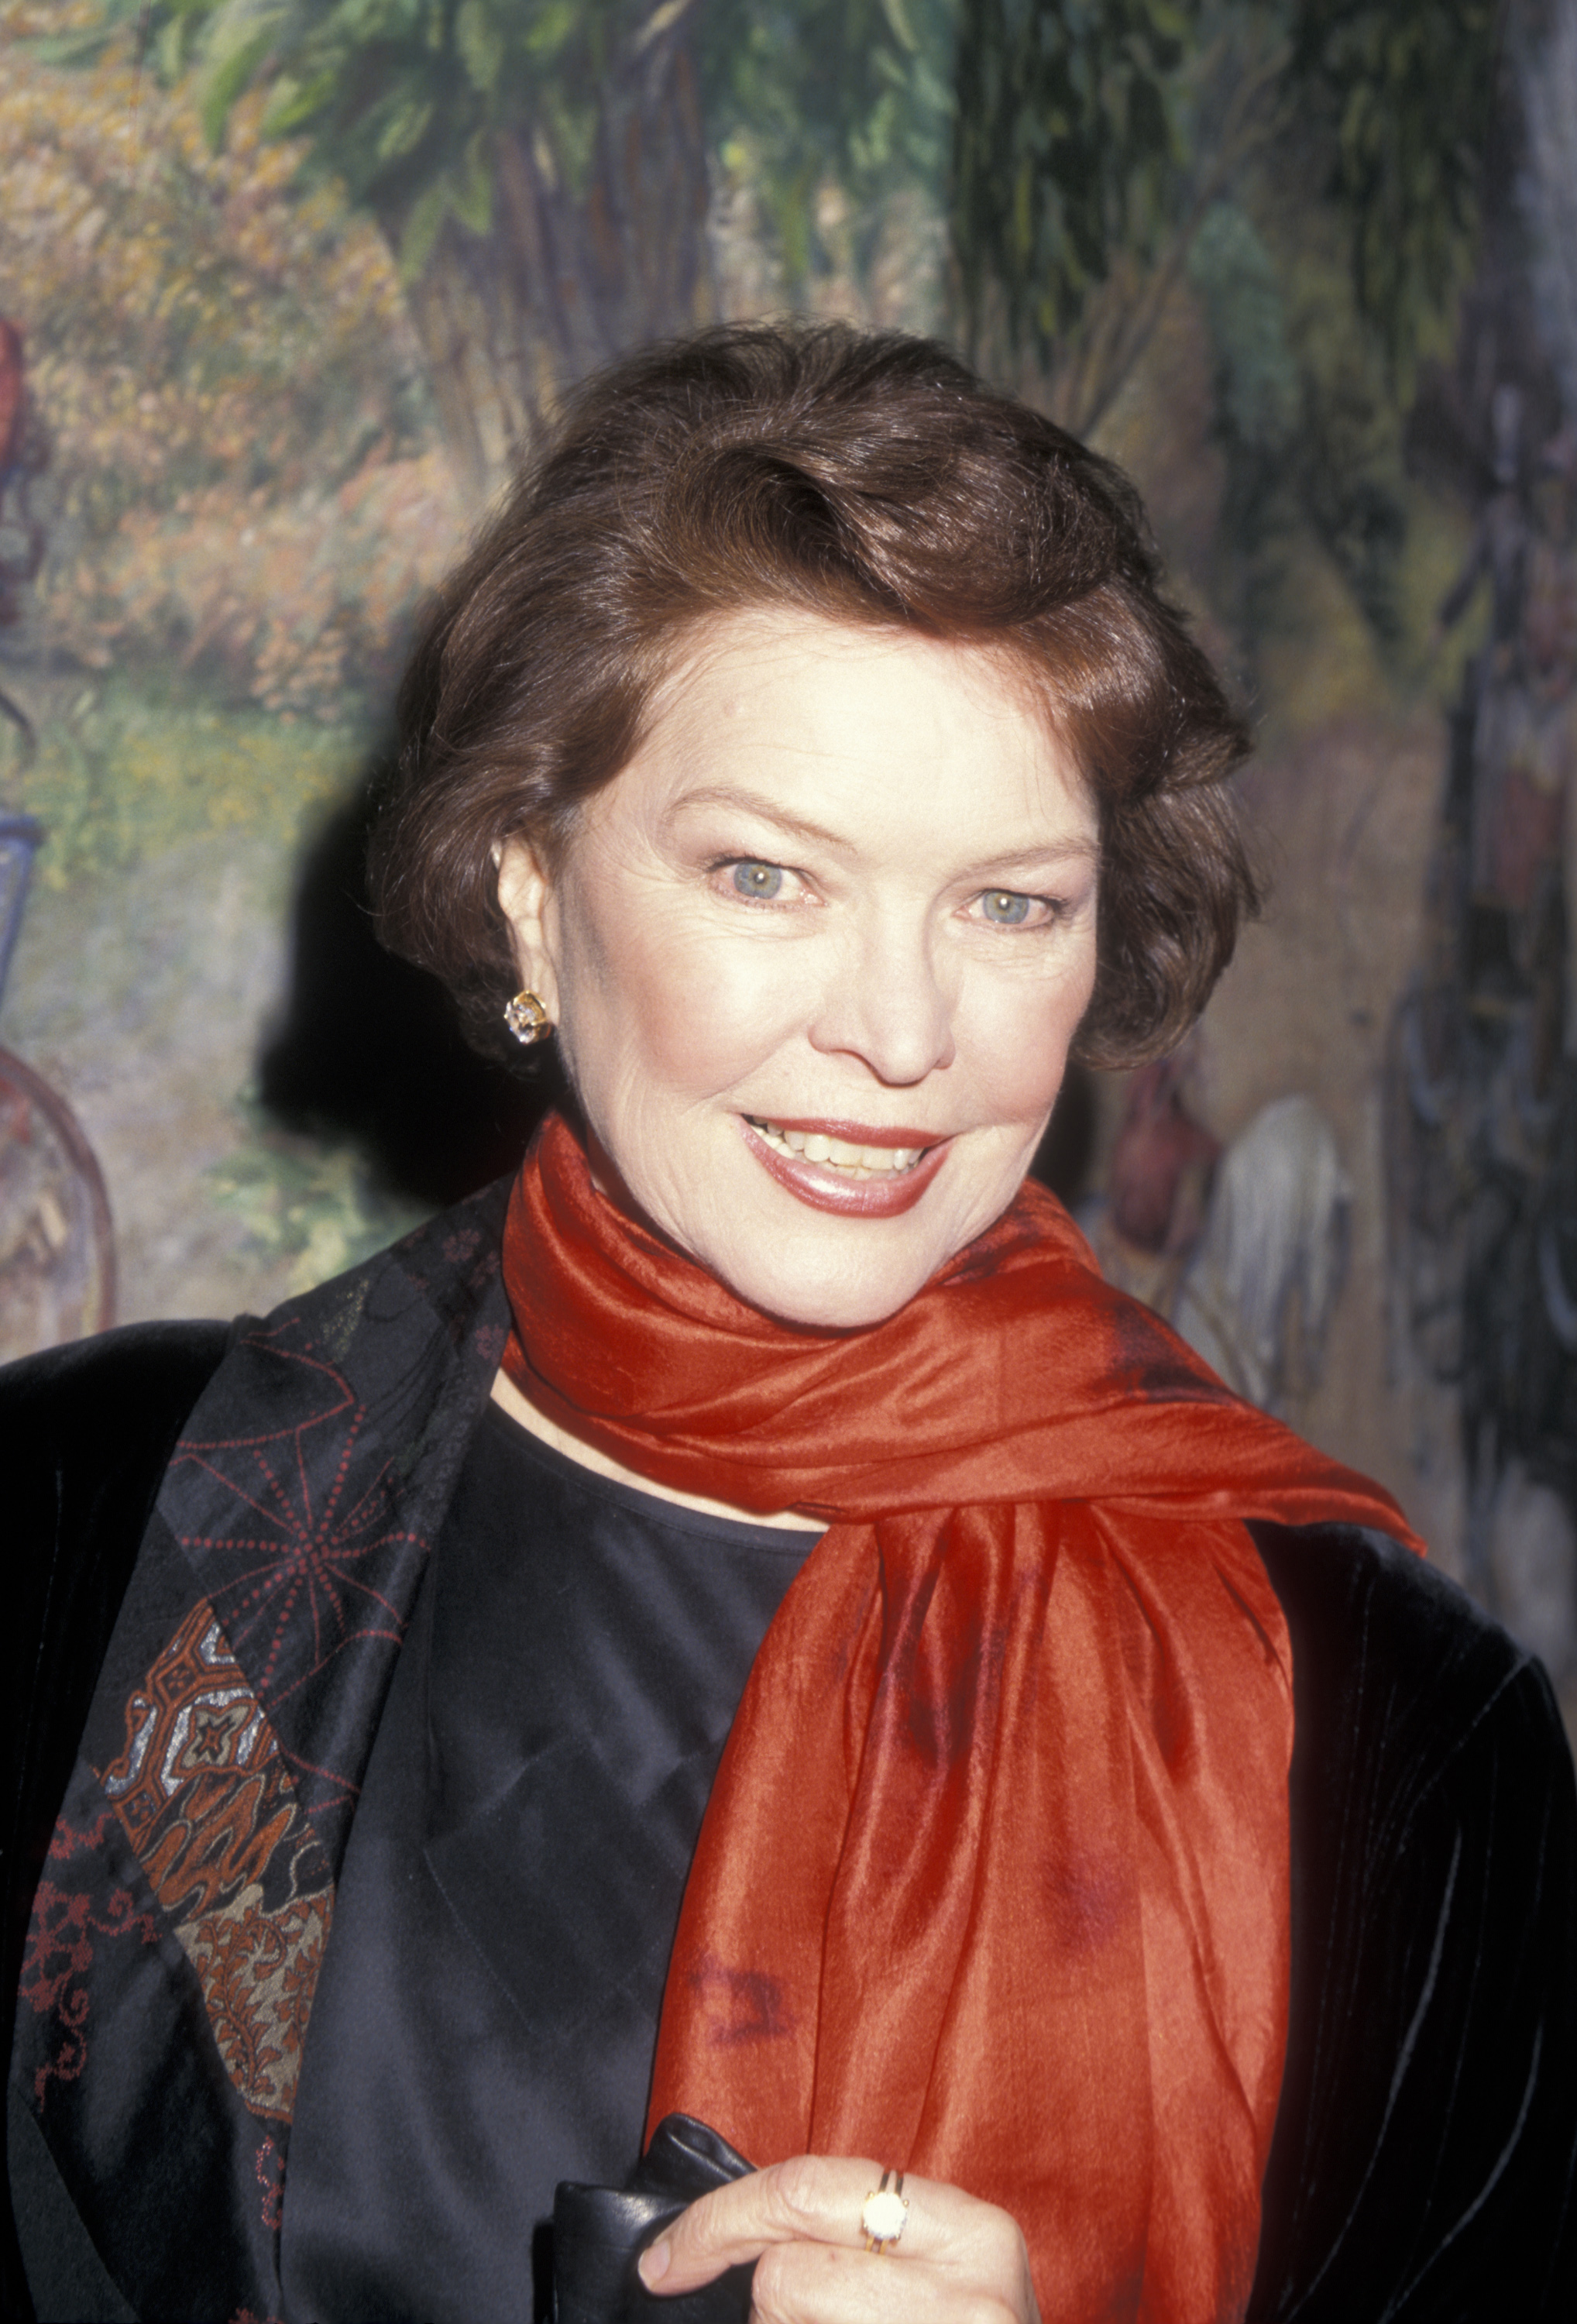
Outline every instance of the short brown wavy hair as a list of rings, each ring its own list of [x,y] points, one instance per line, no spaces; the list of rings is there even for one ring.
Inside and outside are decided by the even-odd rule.
[[[519,833],[555,861],[571,839],[581,802],[620,772],[638,749],[652,693],[696,623],[749,607],[812,611],[839,622],[980,644],[1007,653],[1034,682],[1098,802],[1102,846],[1097,980],[1075,1051],[1093,1065],[1131,1066],[1174,1046],[1202,1010],[1259,895],[1225,781],[1249,742],[1207,660],[1165,596],[1140,503],[1120,473],[1022,403],[987,386],[941,345],[908,336],[756,325],[724,327],[644,350],[584,385],[496,519],[442,591],[413,654],[401,695],[398,768],[373,839],[373,894],[383,940],[445,980],[477,1046],[510,1054],[500,1010],[517,981],[508,930],[496,899],[495,846]]]

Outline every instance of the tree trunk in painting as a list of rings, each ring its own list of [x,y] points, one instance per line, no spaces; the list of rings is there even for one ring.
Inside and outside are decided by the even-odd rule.
[[[704,234],[709,183],[695,73],[682,20],[661,9],[669,23],[650,37],[650,23],[626,48],[603,85],[591,152],[580,183],[574,183],[540,124],[524,117],[496,135],[492,224],[480,234],[450,217],[410,293],[410,309],[428,356],[444,429],[471,487],[481,495],[519,463],[567,386],[641,343],[684,330],[709,318],[714,302]],[[400,247],[399,221],[380,219],[392,247]]]

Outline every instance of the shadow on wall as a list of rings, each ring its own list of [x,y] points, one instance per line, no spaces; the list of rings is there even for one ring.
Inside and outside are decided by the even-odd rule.
[[[475,1054],[463,1039],[447,998],[433,977],[385,952],[374,933],[366,891],[365,854],[376,777],[323,825],[304,854],[293,912],[287,1009],[259,1058],[259,1085],[264,1109],[284,1128],[356,1143],[386,1191],[442,1207],[513,1167],[545,1112],[564,1094],[564,1080],[551,1047],[517,1074]],[[1070,1065],[1061,1098],[1032,1165],[1032,1174],[1071,1204],[1085,1187],[1093,1150],[1096,1122],[1095,1084],[1087,1069]]]
[[[1097,1084],[1090,1068],[1070,1061],[1054,1112],[1031,1165],[1030,1176],[1052,1190],[1070,1209],[1089,1191],[1098,1129]]]
[[[282,1127],[356,1142],[385,1190],[441,1208],[514,1167],[540,1120],[562,1091],[562,1079],[551,1053],[519,1076],[475,1054],[463,1039],[447,997],[433,977],[384,951],[374,933],[366,890],[365,857],[374,781],[324,824],[304,855],[293,913],[288,1005],[259,1058],[259,1088],[263,1107]]]

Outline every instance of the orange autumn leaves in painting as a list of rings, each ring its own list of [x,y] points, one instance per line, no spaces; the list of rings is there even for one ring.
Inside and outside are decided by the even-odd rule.
[[[114,52],[88,70],[43,63],[28,42],[68,28],[75,10],[13,3],[0,7],[0,307],[25,333],[30,387],[52,442],[49,479],[37,497],[50,532],[37,607],[51,645],[91,669],[143,660],[191,669],[232,698],[272,710],[339,716],[347,687],[387,672],[414,602],[451,561],[467,515],[430,418],[420,364],[390,257],[372,225],[349,212],[335,187],[301,185],[296,148],[258,136],[260,99],[236,106],[223,152],[211,152],[193,106]]]

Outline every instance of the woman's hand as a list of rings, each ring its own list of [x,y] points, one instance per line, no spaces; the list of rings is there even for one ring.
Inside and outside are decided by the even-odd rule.
[[[639,2271],[649,2290],[660,2294],[690,2292],[732,2266],[757,2260],[752,2315],[764,2324],[1040,2324],[1024,2236],[1010,2215],[945,2183],[906,2177],[902,2190],[909,2203],[899,2238],[882,2253],[867,2252],[861,2220],[865,2200],[879,2185],[881,2167],[859,2159],[804,2156],[778,2163],[715,2190],[690,2206],[642,2256]]]

